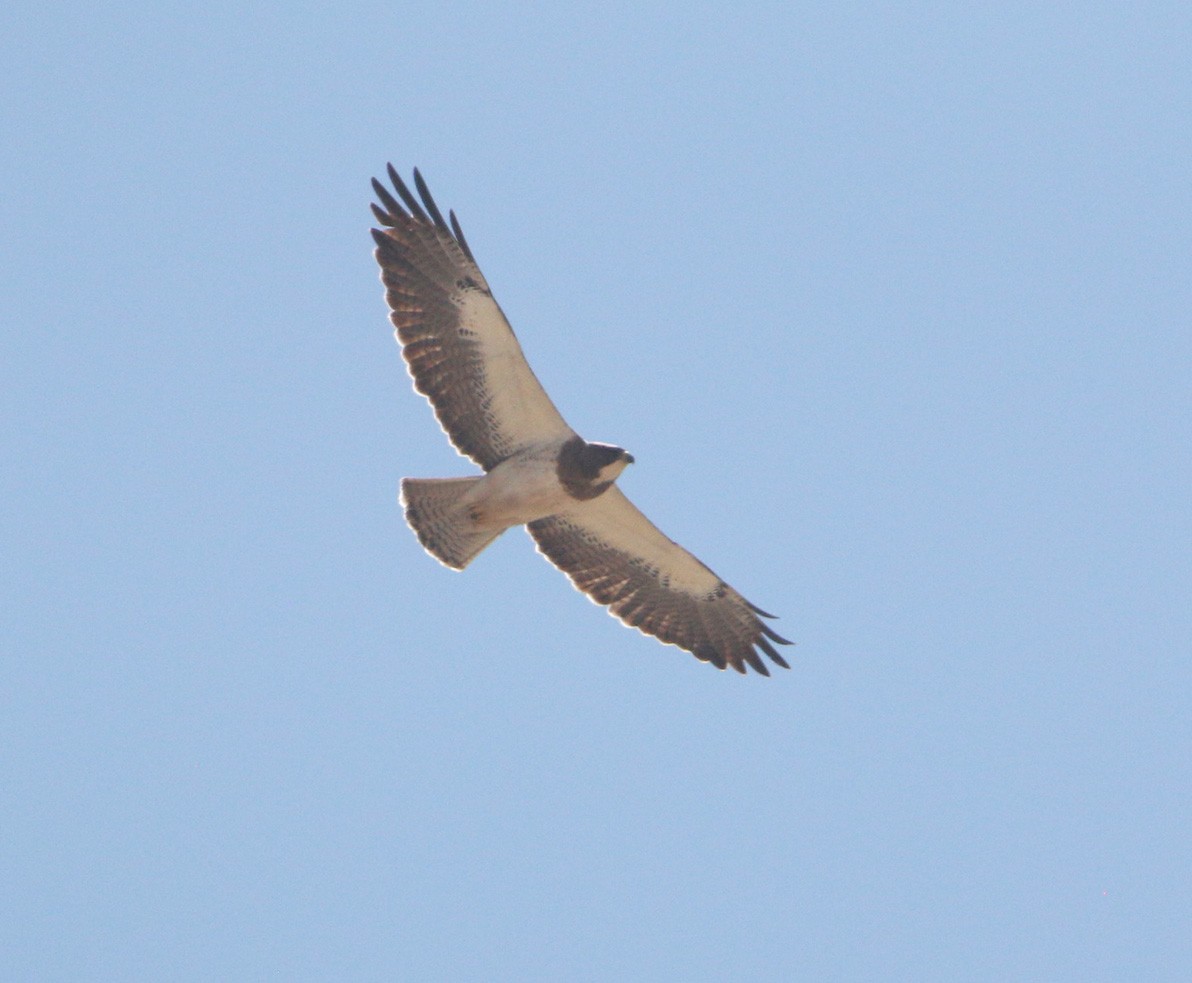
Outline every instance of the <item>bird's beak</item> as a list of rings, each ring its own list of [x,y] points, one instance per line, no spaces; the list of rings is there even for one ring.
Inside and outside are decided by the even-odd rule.
[[[635,458],[630,454],[626,453],[625,458],[627,464],[631,464],[635,463]]]

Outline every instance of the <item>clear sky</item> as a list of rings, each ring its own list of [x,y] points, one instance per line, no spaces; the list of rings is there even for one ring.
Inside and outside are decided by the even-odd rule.
[[[0,606],[0,978],[7,980],[1185,980],[1192,962],[1192,458],[1192,13],[1187,3],[653,3],[35,4],[16,2],[0,13],[0,333]],[[793,668],[770,679],[719,672],[620,625],[575,591],[514,529],[459,575],[422,553],[395,503],[399,477],[467,474],[401,367],[371,253],[368,181],[390,160],[406,174],[416,164],[462,225],[534,368],[574,428],[636,455],[621,486],[658,524],[779,620]]]

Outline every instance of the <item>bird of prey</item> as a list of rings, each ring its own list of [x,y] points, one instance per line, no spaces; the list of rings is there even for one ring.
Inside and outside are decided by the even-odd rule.
[[[751,603],[689,552],[664,535],[618,488],[615,480],[635,458],[619,446],[585,441],[566,423],[532,371],[465,238],[453,211],[446,221],[417,169],[413,172],[417,198],[390,164],[387,171],[397,197],[376,178],[372,183],[379,202],[371,206],[381,228],[372,230],[392,324],[416,390],[427,398],[453,446],[483,469],[482,476],[401,480],[401,499],[407,520],[425,549],[442,563],[459,571],[510,526],[525,525],[543,555],[570,577],[576,587],[625,623],[718,667],[770,674],[758,650],[779,666],[790,668],[772,643],[790,644],[760,619],[773,617]]]

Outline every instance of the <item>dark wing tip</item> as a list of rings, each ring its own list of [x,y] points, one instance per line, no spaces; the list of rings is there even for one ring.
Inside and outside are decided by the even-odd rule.
[[[440,232],[454,239],[468,259],[475,265],[475,259],[453,211],[449,211],[449,222],[444,217],[433,197],[425,180],[416,166],[413,170],[414,185],[422,202],[412,193],[392,164],[388,163],[386,167],[388,176],[401,202],[375,177],[371,181],[373,189],[380,203],[371,205],[372,210],[379,223],[388,227],[394,227],[400,224],[401,219],[412,219],[423,224],[432,225]]]
[[[756,614],[769,619],[774,619],[778,616],[769,613],[745,599],[745,603],[748,608]]]
[[[376,244],[378,253],[381,254],[388,254],[395,253],[397,247],[392,238],[383,231],[376,229],[371,229],[370,232]]]
[[[460,225],[453,210],[450,210],[449,215],[451,228],[456,240],[468,259],[474,263],[476,262],[471,250],[465,238]]]
[[[765,676],[769,676],[770,672],[763,661],[757,654],[752,647],[748,647],[743,653],[745,661],[758,673]]]
[[[783,668],[790,669],[789,665],[783,657],[776,651],[771,643],[764,637],[759,637],[755,644],[775,663]]]
[[[758,626],[763,635],[773,641],[783,645],[791,645],[795,643],[781,636],[769,626],[758,621]]]
[[[727,666],[727,662],[723,655],[712,645],[697,645],[689,649],[695,657],[701,661],[709,663],[719,669],[724,670]]]
[[[379,224],[388,227],[395,227],[396,223],[393,213],[384,209],[376,203],[370,203],[370,207]]]
[[[405,211],[397,202],[389,191],[375,176],[371,181],[372,188],[388,216],[395,219],[399,217],[407,217]],[[374,212],[378,208],[374,203]]]
[[[418,168],[413,168],[413,175],[416,188],[427,211],[438,229],[449,234],[450,230],[431,194],[427,185]]]
[[[759,619],[754,618],[754,628],[757,633],[751,645],[750,652],[758,662],[765,666],[761,659],[753,651],[752,645],[758,647],[773,663],[789,670],[789,665],[784,658],[780,656],[772,643],[783,645],[790,645],[795,644],[781,636],[770,627]],[[775,618],[746,599],[745,603],[749,609],[757,615],[767,618]],[[751,658],[750,664],[755,665]],[[764,674],[769,675],[768,671]]]
[[[392,184],[408,211],[409,215],[424,224],[432,224],[430,219],[417,199],[411,192],[392,164],[387,163],[387,173]],[[386,203],[385,196],[392,200],[387,191],[381,201]]]

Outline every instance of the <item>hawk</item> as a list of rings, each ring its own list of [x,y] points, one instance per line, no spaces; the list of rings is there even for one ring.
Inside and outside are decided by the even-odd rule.
[[[454,211],[445,220],[417,169],[413,171],[416,198],[390,163],[387,171],[397,197],[376,178],[371,182],[379,200],[371,208],[382,229],[372,229],[392,324],[415,389],[427,398],[452,445],[484,470],[482,476],[401,480],[401,499],[407,521],[426,550],[444,565],[461,571],[505,529],[524,524],[541,553],[568,576],[576,587],[625,623],[718,667],[770,675],[759,651],[780,667],[790,668],[773,644],[790,645],[761,619],[773,617],[751,603],[689,552],[663,534],[621,491],[615,481],[635,458],[620,446],[586,441],[568,425],[534,375],[465,238]]]

